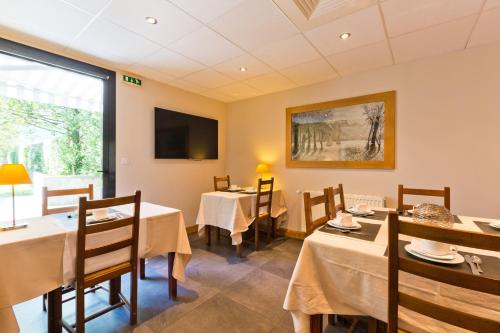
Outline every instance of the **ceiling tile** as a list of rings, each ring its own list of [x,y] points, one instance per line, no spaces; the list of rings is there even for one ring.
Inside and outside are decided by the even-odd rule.
[[[172,44],[169,48],[208,66],[212,66],[245,53],[242,50],[218,34],[206,27],[202,27],[202,28],[194,32]]]
[[[209,24],[214,29],[241,47],[249,51],[267,43],[294,35],[299,31],[296,28],[272,1],[254,0],[246,0]]]
[[[224,102],[226,103],[235,101],[237,99],[223,93],[218,90],[208,90],[201,93],[201,95],[202,95],[209,98]]]
[[[268,73],[272,71],[272,69],[262,62],[254,57],[248,54],[243,54],[243,55],[224,62],[217,65],[213,67],[217,71],[230,77],[237,80],[242,80]],[[240,68],[245,66],[246,71],[241,72]]]
[[[168,0],[184,10],[191,15],[205,23],[207,23],[220,16],[243,1],[243,0],[178,0]]]
[[[475,15],[428,28],[394,38],[390,40],[396,63],[406,62],[420,58],[441,54],[452,51],[464,49],[470,32],[473,26],[475,19]]]
[[[68,44],[88,23],[92,17],[88,13],[62,2],[55,0],[41,0],[37,1],[21,0],[0,0],[0,24],[20,32],[35,36],[56,43],[64,45]],[[57,12],[57,18],[53,15]]]
[[[265,74],[245,81],[243,82],[251,86],[264,93],[269,93],[283,90],[290,89],[297,85],[279,73],[273,72],[274,73]]]
[[[325,56],[345,51],[365,45],[371,44],[385,39],[385,33],[379,11],[377,6],[372,6],[355,13],[351,15],[345,16],[329,23],[309,31],[305,32],[306,37],[312,42],[321,53]],[[346,32],[351,33],[351,37],[345,40],[339,39],[339,35]]]
[[[139,61],[139,65],[144,65],[150,68],[152,68],[170,76],[177,77],[181,77],[194,72],[199,71],[206,67],[179,54],[174,52],[167,49],[162,49],[157,52]]]
[[[177,79],[175,80],[168,83],[168,84],[175,87],[188,91],[195,93],[201,93],[207,90],[206,88],[198,86],[199,85],[194,84],[183,79]]]
[[[381,5],[383,10],[385,20],[388,31],[390,37],[398,36],[407,33],[463,17],[479,12],[485,0],[421,0],[417,1],[413,0],[388,0]]]
[[[316,59],[320,58],[321,56],[300,33],[290,38],[268,44],[266,46],[259,48],[252,52],[257,57],[271,66],[276,69],[281,69],[289,67]]]
[[[188,15],[172,4],[164,0],[143,0],[139,1],[133,0],[119,0],[111,3],[102,14],[101,17],[124,27],[164,46],[184,36],[197,29],[201,26],[200,22]],[[150,24],[145,21],[145,18],[150,16],[158,19],[158,24]]]
[[[73,5],[77,7],[90,13],[95,14],[105,7],[106,5],[112,1],[113,0],[61,0],[61,1],[72,4]]]
[[[344,52],[331,55],[327,59],[334,67],[338,71],[340,75],[344,76],[355,73],[374,69],[390,65],[392,64],[392,59],[390,51],[386,41],[382,41],[374,44],[372,44]]]
[[[470,41],[469,46],[474,46],[482,44],[491,43],[500,41],[500,7],[498,7],[482,13],[472,34]]]
[[[201,71],[193,73],[183,78],[186,81],[207,89],[211,89],[226,85],[234,81],[230,78],[211,69],[206,69]]]
[[[127,59],[129,65],[136,62],[160,49],[160,46],[134,33],[106,21],[97,19],[69,46],[73,49],[99,57],[107,58],[111,57],[114,62],[114,58],[121,59]]]
[[[494,8],[500,6],[500,0],[487,0],[483,9],[484,11],[489,10]]]
[[[285,76],[290,79],[298,85],[306,85],[327,80],[332,79],[338,76],[338,75],[327,62],[322,58],[309,62],[300,64],[280,71]]]
[[[167,83],[171,82],[176,78],[161,71],[159,71],[154,68],[149,67],[141,64],[135,64],[130,67],[126,70],[136,74],[141,75],[160,82]]]
[[[260,91],[244,83],[238,82],[239,83],[235,83],[225,86],[220,87],[216,90],[218,91],[233,98],[240,99],[248,98],[257,96],[263,93],[260,92]]]

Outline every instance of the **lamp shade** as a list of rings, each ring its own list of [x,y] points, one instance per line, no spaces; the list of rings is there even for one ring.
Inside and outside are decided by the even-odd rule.
[[[28,173],[23,164],[4,164],[0,166],[0,185],[8,185],[27,184],[31,184],[32,182]]]
[[[259,164],[258,164],[256,168],[256,172],[261,174],[265,173],[269,171],[269,168],[267,164],[261,163]]]

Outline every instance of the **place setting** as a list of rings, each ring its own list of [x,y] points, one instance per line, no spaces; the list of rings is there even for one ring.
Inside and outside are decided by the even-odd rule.
[[[483,232],[487,233],[500,234],[500,221],[489,222],[481,221],[474,221],[474,222]]]
[[[386,219],[388,213],[385,211],[381,211],[373,210],[369,209],[368,205],[364,203],[359,203],[345,210],[349,213],[353,215],[351,216],[376,220],[383,221]]]
[[[337,215],[335,219],[327,221],[325,225],[319,229],[319,231],[339,235],[355,238],[363,240],[374,241],[380,229],[381,225],[379,224],[366,223],[357,221],[353,219],[353,215],[350,213],[337,212]]]

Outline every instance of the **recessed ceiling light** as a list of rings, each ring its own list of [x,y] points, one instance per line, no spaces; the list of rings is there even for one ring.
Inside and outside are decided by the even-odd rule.
[[[152,17],[146,17],[145,19],[147,23],[152,24],[157,24],[158,22],[158,20],[156,18]]]
[[[245,67],[240,67],[240,71],[243,72],[247,71],[247,68]]]
[[[343,33],[339,35],[339,38],[345,40],[351,37],[351,33]]]

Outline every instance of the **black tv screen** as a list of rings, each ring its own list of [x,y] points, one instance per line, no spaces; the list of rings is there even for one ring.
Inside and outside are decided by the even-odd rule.
[[[213,119],[206,118],[173,111],[159,108],[155,108],[155,159],[194,159],[198,160],[207,159],[218,159],[218,121]]]

